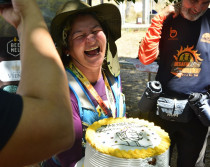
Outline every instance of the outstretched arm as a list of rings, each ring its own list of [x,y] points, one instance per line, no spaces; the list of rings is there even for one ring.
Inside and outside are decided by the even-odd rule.
[[[148,29],[146,35],[142,40],[140,45],[138,55],[139,59],[143,64],[147,65],[153,62],[158,57],[159,53],[159,43],[161,36],[161,32],[163,23],[166,18],[171,14],[173,14],[174,19],[179,13],[181,3],[176,3],[178,4],[168,6],[159,12],[152,20],[151,26]]]
[[[23,100],[23,112],[19,123],[13,135],[4,147],[0,152],[0,166],[5,167],[9,167],[13,166],[17,167],[38,162],[51,156],[72,146],[74,142],[74,135],[72,115],[67,77],[58,53],[57,52],[41,13],[35,0],[12,0],[12,6],[0,9],[2,16],[17,29],[20,41],[21,51],[21,63],[22,67],[21,72],[21,80],[18,88],[17,93],[21,95]]]

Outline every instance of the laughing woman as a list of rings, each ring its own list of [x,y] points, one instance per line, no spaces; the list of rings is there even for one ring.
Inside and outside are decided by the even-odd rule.
[[[74,145],[72,148],[57,155],[44,163],[44,166],[53,166],[72,167],[84,156],[85,140],[85,134],[86,128],[94,122],[107,117],[125,117],[125,109],[124,96],[121,91],[120,69],[117,54],[117,48],[115,42],[121,35],[121,18],[119,10],[115,5],[109,4],[103,4],[91,7],[85,3],[75,0],[71,0],[64,4],[57,13],[51,24],[51,30],[52,36],[60,53],[63,63],[66,68],[69,84],[73,114],[76,138]]]

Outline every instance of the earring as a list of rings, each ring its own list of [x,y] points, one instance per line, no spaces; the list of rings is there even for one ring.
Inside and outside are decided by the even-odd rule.
[[[69,54],[65,55],[68,57],[69,57]]]

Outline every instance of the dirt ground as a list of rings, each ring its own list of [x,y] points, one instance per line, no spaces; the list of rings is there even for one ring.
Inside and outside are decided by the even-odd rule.
[[[146,84],[148,80],[148,73],[139,71],[131,64],[122,63],[123,62],[127,59],[131,59],[130,58],[134,59],[136,58],[138,53],[139,41],[144,37],[146,29],[143,29],[139,31],[135,30],[123,30],[121,39],[118,40],[117,43],[119,59],[121,63],[121,75],[123,92],[125,94],[126,104],[126,109],[129,117],[137,117],[141,118],[142,117],[146,118],[147,117],[146,113],[145,115],[139,115],[138,104],[139,101],[146,87]],[[210,138],[209,136],[208,141],[207,151],[206,162],[206,167],[210,167]],[[177,155],[175,149],[174,152],[172,156],[172,162],[171,167],[177,167],[176,162]],[[151,80],[154,80],[156,74],[152,73],[151,74]]]
[[[136,58],[138,54],[139,43],[144,36],[145,36],[147,28],[143,28],[139,30],[135,29],[123,29],[121,34],[121,38],[116,41],[117,46],[118,50],[118,56],[121,57]]]

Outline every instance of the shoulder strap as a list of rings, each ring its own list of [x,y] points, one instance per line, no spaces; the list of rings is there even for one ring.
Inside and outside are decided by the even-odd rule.
[[[86,92],[79,82],[71,73],[67,71],[67,73],[66,71],[69,83],[69,86],[73,91],[77,99],[78,103],[80,103],[82,108],[91,109],[89,110],[95,111],[95,108],[93,104],[90,100],[88,94],[87,96]]]
[[[124,117],[125,115],[126,106],[125,105],[125,98],[123,92],[122,94],[121,79],[119,74],[117,77],[115,77],[112,75],[108,73],[107,76],[108,80],[110,85],[116,101],[117,114],[116,117]]]

